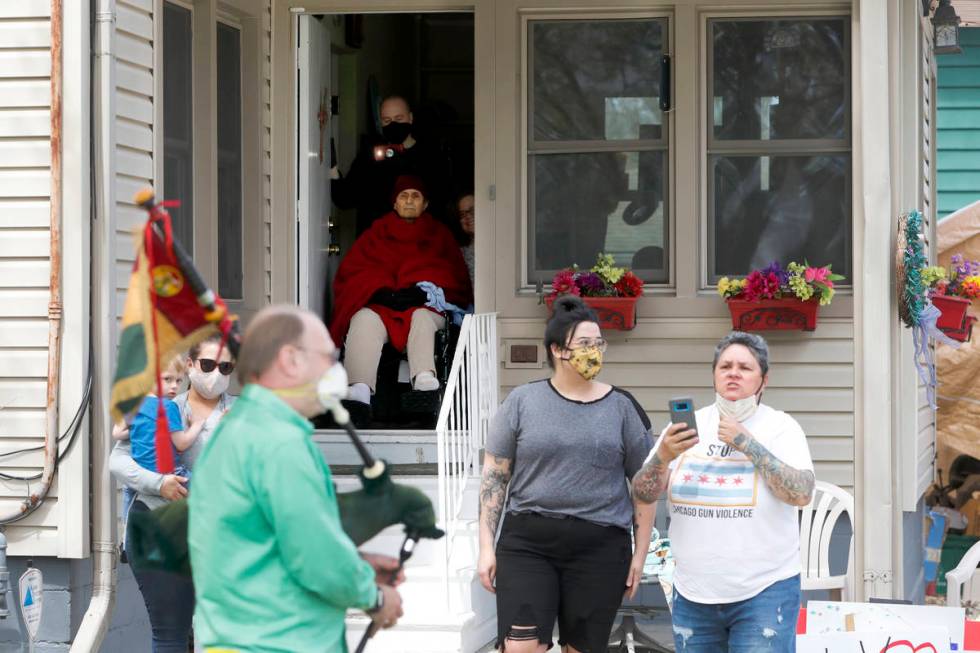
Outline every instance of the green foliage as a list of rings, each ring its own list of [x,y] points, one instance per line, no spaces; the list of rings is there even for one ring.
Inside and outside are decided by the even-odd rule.
[[[902,297],[904,308],[901,314],[904,323],[909,327],[916,326],[919,322],[922,311],[925,307],[926,295],[926,286],[923,276],[923,269],[928,262],[924,253],[922,234],[922,215],[917,211],[913,211],[906,217],[905,232],[905,249],[903,253],[904,277],[905,275]]]

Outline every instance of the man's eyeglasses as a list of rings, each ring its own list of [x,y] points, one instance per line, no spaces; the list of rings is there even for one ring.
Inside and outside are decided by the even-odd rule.
[[[216,360],[207,358],[199,358],[197,361],[202,372],[209,373],[213,371],[217,367],[221,375],[228,376],[235,370],[235,364],[231,362],[217,362]]]
[[[601,352],[605,352],[608,346],[608,341],[603,338],[590,339],[588,338],[580,338],[570,342],[568,349],[576,349],[593,347],[597,347]]]
[[[310,348],[298,345],[295,345],[297,349],[304,351],[318,354],[326,358],[333,363],[339,362],[340,352],[337,348],[330,351]]]

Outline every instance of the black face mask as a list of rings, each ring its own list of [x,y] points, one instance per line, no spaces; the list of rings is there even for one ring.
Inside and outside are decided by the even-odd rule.
[[[412,127],[411,123],[392,122],[382,127],[382,134],[389,144],[399,144],[408,138],[412,131]]]

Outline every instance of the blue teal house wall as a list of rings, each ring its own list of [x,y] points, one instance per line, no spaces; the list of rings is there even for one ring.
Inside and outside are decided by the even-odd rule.
[[[940,219],[959,209],[980,199],[980,27],[960,28],[960,42],[964,53],[955,55],[937,55],[937,203],[938,215]]]

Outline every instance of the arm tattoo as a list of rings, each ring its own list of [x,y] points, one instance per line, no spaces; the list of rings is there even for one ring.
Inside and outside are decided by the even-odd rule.
[[[805,506],[812,499],[815,482],[814,472],[807,470],[798,470],[784,463],[757,441],[740,432],[734,439],[734,444],[745,453],[759,471],[769,488],[777,498],[786,503],[796,506]]]
[[[641,502],[649,504],[655,502],[666,488],[669,477],[669,469],[667,464],[662,461],[658,453],[654,453],[652,457],[643,466],[632,479],[632,488],[634,497]]]
[[[495,466],[486,465],[483,472],[480,491],[480,512],[481,518],[491,534],[495,533],[504,509],[506,490],[511,477],[510,466],[510,459],[493,456]]]

